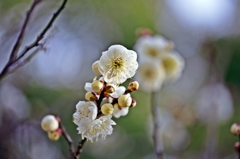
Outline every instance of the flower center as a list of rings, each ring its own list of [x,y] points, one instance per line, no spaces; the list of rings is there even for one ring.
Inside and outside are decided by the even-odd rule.
[[[158,51],[154,48],[148,48],[148,49],[146,53],[151,56],[153,57],[157,57],[158,53]]]
[[[111,66],[114,68],[112,69],[121,69],[123,66],[123,61],[122,57],[119,57],[115,59],[111,62]]]

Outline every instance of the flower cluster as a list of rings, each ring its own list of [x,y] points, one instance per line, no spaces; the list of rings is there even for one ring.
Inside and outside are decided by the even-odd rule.
[[[164,38],[160,36],[152,36],[148,34],[142,34],[138,39],[136,43],[134,48],[138,53],[140,57],[139,66],[139,70],[137,76],[137,78],[140,84],[142,89],[149,92],[156,91],[160,89],[163,83],[177,80],[181,75],[182,71],[184,67],[184,61],[182,57],[175,51],[172,49],[174,49],[174,45],[173,43],[168,41]]]
[[[52,115],[48,115],[44,116],[41,122],[41,126],[43,130],[47,132],[48,134],[49,139],[53,140],[55,141],[59,139],[62,134],[62,131],[60,127],[59,126],[60,118],[56,117]]]
[[[133,81],[129,83],[128,88],[119,85],[124,82],[129,78],[132,78],[136,72],[138,66],[137,59],[137,55],[135,51],[129,50],[122,46],[118,45],[112,45],[107,51],[103,52],[99,60],[93,63],[92,68],[93,72],[101,77],[95,77],[92,83],[89,82],[85,84],[85,90],[88,92],[84,95],[87,101],[79,101],[76,106],[76,111],[73,115],[73,121],[77,126],[78,133],[81,134],[83,139],[85,138],[91,141],[93,141],[95,138],[97,142],[99,136],[103,139],[105,139],[107,135],[111,135],[113,130],[112,126],[117,124],[112,120],[112,116],[118,118],[127,115],[129,111],[129,108],[136,106],[136,101],[131,97],[130,93],[136,91],[139,87],[138,81]]]

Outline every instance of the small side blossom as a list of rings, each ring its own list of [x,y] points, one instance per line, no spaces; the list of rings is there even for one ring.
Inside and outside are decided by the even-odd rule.
[[[133,50],[128,50],[124,47],[120,45],[112,45],[107,51],[103,52],[101,57],[99,61],[98,67],[101,74],[103,75],[104,81],[110,84],[120,84],[124,82],[129,78],[133,77],[135,74],[138,67],[137,56],[136,52],[132,51]]]
[[[112,116],[110,115],[108,116],[103,116],[98,119],[91,121],[91,122],[84,125],[78,127],[77,129],[79,134],[82,134],[82,139],[86,138],[91,141],[93,141],[95,137],[96,141],[97,141],[99,136],[101,136],[102,139],[105,140],[107,135],[111,135],[113,131],[113,129],[112,125],[116,125],[116,123],[112,120],[111,119]]]
[[[139,68],[138,73],[136,77],[137,81],[140,83],[141,87],[141,89],[147,92],[150,92],[157,91],[161,88],[166,76],[166,74],[163,66],[160,64],[156,62],[147,61],[143,63],[142,63]]]
[[[122,116],[126,116],[127,115],[129,111],[129,107],[122,107],[117,103],[115,104],[114,105],[113,116],[116,118],[118,118]],[[114,92],[111,94],[110,94],[112,98],[111,97],[110,99],[109,97],[109,101],[112,102],[112,99],[113,98],[114,98],[118,98],[122,95],[123,95],[126,90],[126,88],[122,86],[118,86],[120,87],[116,87],[115,92]]]

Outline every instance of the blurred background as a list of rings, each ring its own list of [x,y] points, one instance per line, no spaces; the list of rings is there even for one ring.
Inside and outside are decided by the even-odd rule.
[[[59,17],[47,36],[45,51],[41,51],[26,65],[4,79],[0,84],[0,159],[7,159],[38,159],[69,158],[68,145],[63,138],[56,142],[49,140],[46,133],[40,128],[40,121],[43,116],[50,113],[60,116],[64,125],[73,139],[76,146],[81,137],[77,133],[76,126],[72,121],[72,115],[75,110],[76,103],[80,100],[84,100],[84,83],[92,81],[95,76],[90,67],[111,44],[121,44],[132,50],[137,38],[135,32],[137,28],[142,27],[148,28],[174,42],[177,50],[185,60],[186,65],[182,76],[177,82],[165,84],[159,93],[159,107],[162,114],[161,122],[165,125],[162,132],[166,154],[166,159],[196,159],[209,158],[209,154],[214,157],[210,159],[236,159],[237,155],[233,147],[238,138],[232,135],[229,130],[233,122],[240,122],[239,108],[240,100],[240,16],[240,2],[236,0],[146,0],[123,0],[119,1],[107,0],[69,0],[65,9]],[[137,106],[125,117],[113,120],[117,123],[113,135],[107,137],[107,140],[94,143],[87,142],[83,150],[82,158],[115,159],[151,159],[155,157],[151,135],[152,131],[150,108],[150,94],[141,91],[131,94],[137,101]],[[22,24],[26,11],[31,4],[31,0],[0,0],[0,70],[4,67],[8,59],[10,51]],[[34,13],[27,29],[22,48],[33,41],[62,1],[58,0],[43,0]]]

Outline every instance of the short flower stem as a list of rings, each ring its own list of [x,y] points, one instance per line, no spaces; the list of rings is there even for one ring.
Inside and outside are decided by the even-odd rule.
[[[161,136],[159,136],[160,126],[159,119],[158,121],[159,115],[159,113],[157,107],[157,103],[155,98],[156,94],[153,92],[150,94],[151,98],[151,109],[153,121],[153,136],[152,136],[154,144],[155,152],[158,159],[164,159],[164,157],[163,150],[164,152],[163,144]]]

